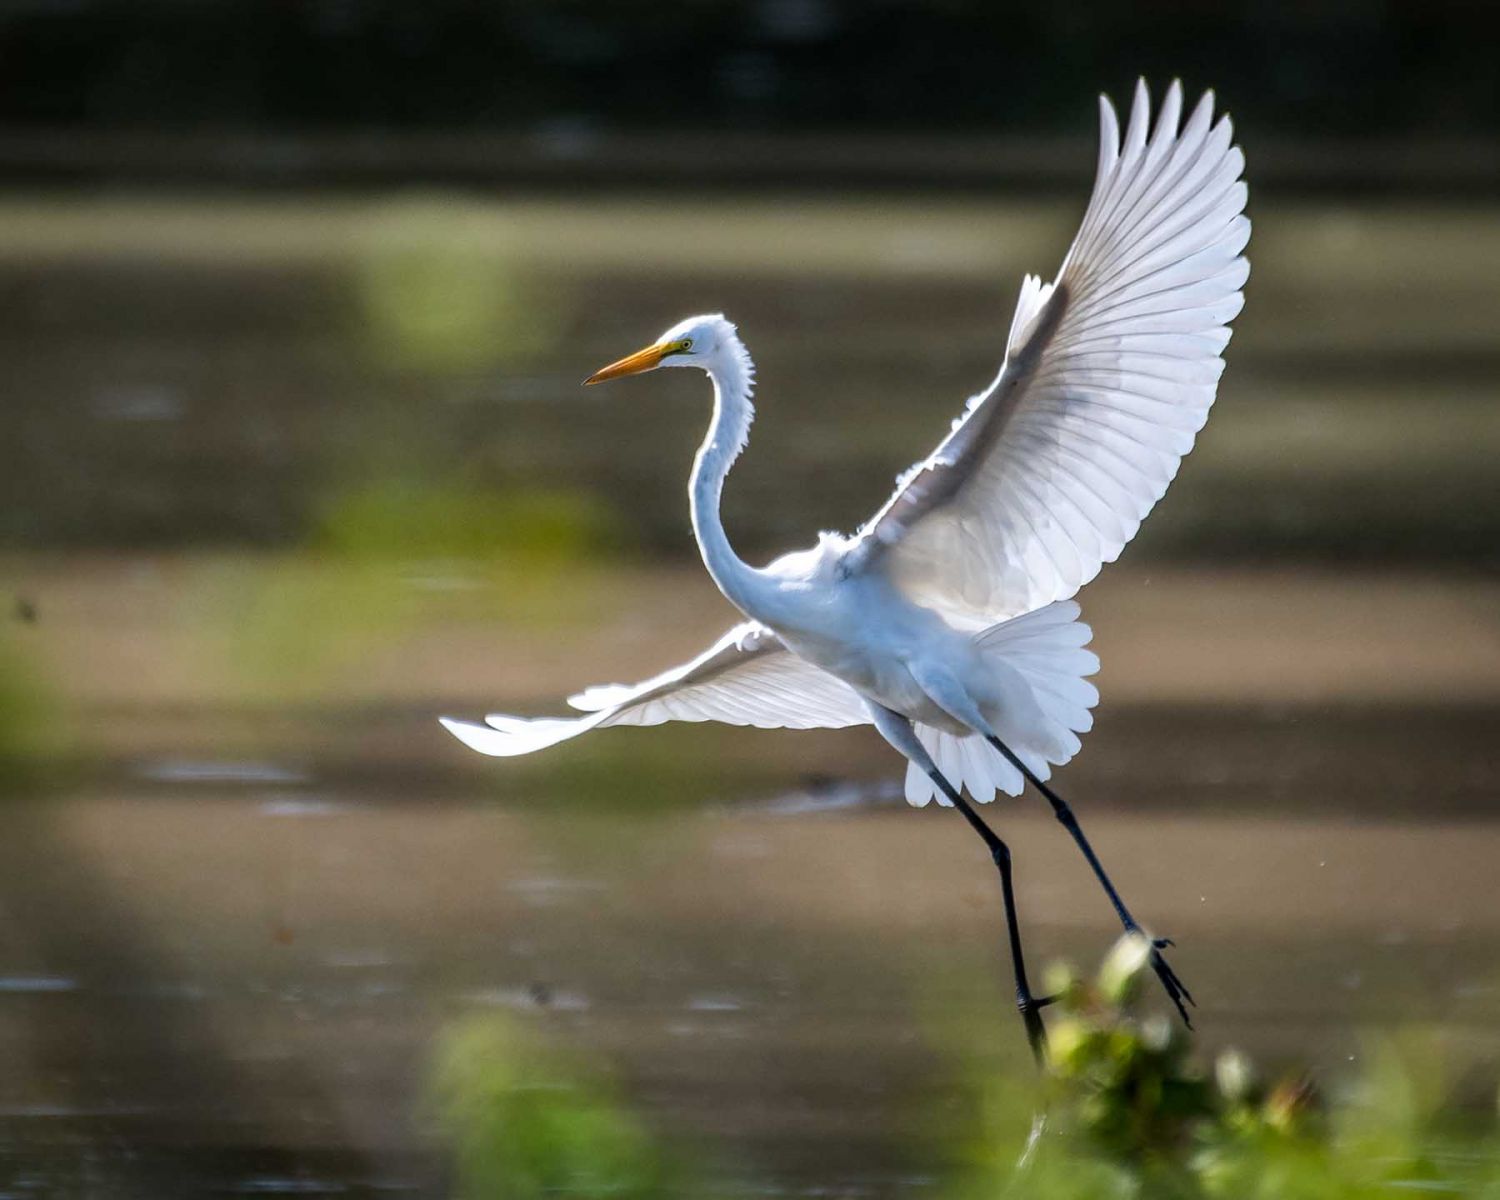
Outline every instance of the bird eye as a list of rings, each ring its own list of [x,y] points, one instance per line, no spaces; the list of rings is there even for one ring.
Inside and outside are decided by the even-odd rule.
[[[681,341],[679,345],[680,351],[686,352],[691,351],[693,344],[692,339],[686,338]]]

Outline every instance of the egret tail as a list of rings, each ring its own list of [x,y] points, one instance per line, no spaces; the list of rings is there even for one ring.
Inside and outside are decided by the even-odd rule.
[[[997,792],[1019,796],[1025,784],[1021,766],[1043,779],[1050,778],[1051,766],[1066,764],[1082,747],[1078,735],[1092,729],[1092,709],[1100,695],[1087,677],[1099,670],[1099,658],[1086,648],[1093,634],[1089,626],[1079,620],[1079,605],[1072,600],[1051,603],[1035,611],[992,626],[974,635],[974,641],[988,667],[1013,684],[1011,702],[998,705],[991,715],[1005,743],[1014,750],[1020,763],[1013,763],[976,733],[961,736],[918,722],[915,733],[945,779],[979,803],[991,802]],[[909,762],[905,785],[906,800],[922,807],[935,797],[941,805],[951,803],[924,769]]]

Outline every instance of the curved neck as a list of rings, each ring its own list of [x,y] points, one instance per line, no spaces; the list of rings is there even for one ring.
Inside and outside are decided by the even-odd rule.
[[[719,512],[724,479],[746,444],[754,413],[750,397],[753,389],[753,366],[742,344],[736,339],[723,346],[706,368],[714,388],[714,412],[708,431],[696,457],[690,484],[691,517],[694,533],[707,569],[724,595],[747,615],[754,617],[766,585],[763,573],[745,563],[730,546]]]

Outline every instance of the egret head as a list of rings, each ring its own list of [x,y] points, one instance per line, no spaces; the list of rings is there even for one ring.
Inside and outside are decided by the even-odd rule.
[[[589,385],[621,377],[650,371],[660,367],[696,367],[706,370],[726,351],[737,342],[735,326],[718,313],[688,318],[669,328],[652,344],[599,370],[584,382]]]

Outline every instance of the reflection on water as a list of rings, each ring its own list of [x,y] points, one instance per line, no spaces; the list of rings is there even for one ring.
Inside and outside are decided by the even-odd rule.
[[[8,978],[0,990],[0,1039],[17,1050],[0,1090],[4,1137],[31,1169],[56,1171],[59,1146],[94,1153],[105,1176],[160,1187],[184,1166],[242,1184],[269,1155],[297,1178],[440,1193],[454,1135],[423,1104],[436,1053],[464,1060],[444,1030],[486,1030],[502,1014],[523,1022],[510,1032],[617,1069],[617,1099],[652,1137],[684,1142],[741,1190],[833,1188],[835,1195],[928,1195],[953,1164],[950,1137],[969,1109],[954,1072],[1023,1081],[1030,1071],[1008,999],[997,902],[982,853],[955,821],[880,801],[808,815],[748,804],[643,816],[533,809],[520,794],[497,806],[428,797],[410,804],[359,781],[332,781],[337,807],[309,798],[299,820],[243,783],[83,790],[48,804],[7,809],[4,862]],[[1200,1046],[1242,1045],[1273,1068],[1310,1061],[1332,1087],[1366,1065],[1367,1031],[1399,1029],[1420,1013],[1481,1076],[1500,1061],[1492,875],[1500,828],[1471,817],[1353,821],[1335,811],[1299,818],[1193,814],[1187,792],[1166,808],[1094,806],[1085,819],[1135,907],[1180,941],[1178,965],[1199,998]],[[1025,809],[1000,817],[1016,853],[1029,945],[1036,960],[1095,961],[1114,935],[1111,916],[1069,843],[1042,812]],[[1145,758],[1171,742],[1131,736]],[[1473,758],[1482,748],[1454,741],[1449,752]],[[1318,770],[1340,775],[1344,760],[1327,757]]]
[[[733,203],[9,202],[0,251],[13,436],[0,440],[0,912],[0,1188],[17,1195],[956,1195],[976,1138],[1011,1148],[975,1114],[975,1073],[1005,1086],[1030,1076],[1007,990],[991,869],[952,813],[906,811],[891,754],[866,730],[792,735],[703,726],[608,732],[546,757],[496,764],[465,755],[431,723],[438,711],[545,710],[582,684],[644,676],[704,646],[731,618],[688,556],[682,482],[704,412],[701,382],[668,372],[606,397],[575,382],[687,311],[722,308],[738,319],[762,362],[762,421],[726,510],[746,546],[772,551],[859,520],[991,371],[1013,280],[1058,258],[1069,219],[1044,206],[797,202]],[[1061,781],[1135,910],[1178,941],[1208,1057],[1233,1042],[1272,1069],[1307,1062],[1335,1087],[1373,1065],[1367,1034],[1423,1021],[1480,1076],[1500,1058],[1495,890],[1500,588],[1493,581],[1500,426],[1489,377],[1499,356],[1490,214],[1301,208],[1258,223],[1256,274],[1216,418],[1139,547],[1082,597],[1104,662],[1099,726]],[[1021,906],[1033,958],[1096,962],[1116,931],[1085,867],[1045,813],[1023,802],[996,812],[1016,853]]]

